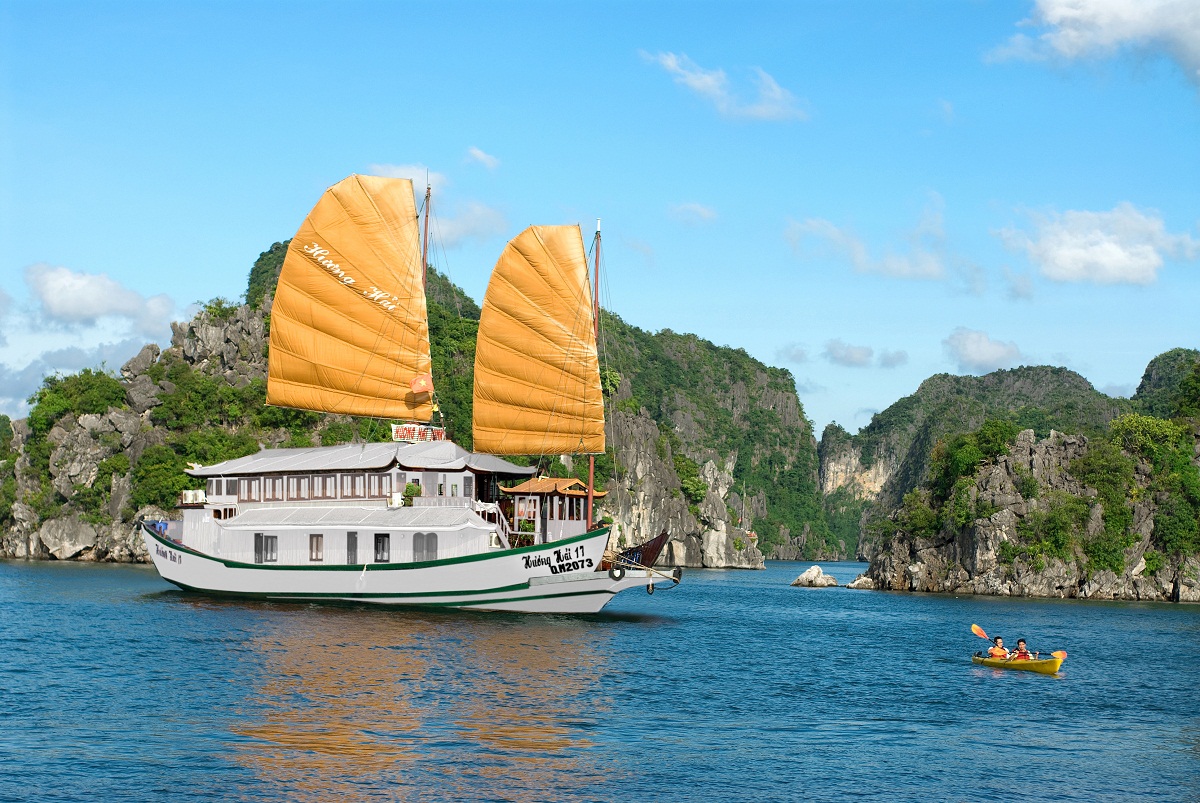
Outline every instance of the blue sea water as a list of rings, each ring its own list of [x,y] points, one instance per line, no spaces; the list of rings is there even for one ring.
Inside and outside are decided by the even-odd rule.
[[[308,801],[355,800],[975,800],[990,797],[1048,800],[1200,800],[1200,606],[1022,600],[793,588],[787,584],[810,564],[770,563],[766,571],[692,571],[670,591],[623,593],[598,617],[570,617],[403,611],[214,600],[173,590],[148,567],[0,562],[0,800],[60,801],[185,800]],[[967,657],[985,644],[968,630],[974,622],[1012,642],[1024,635],[1034,648],[1070,652],[1060,677],[975,668]],[[864,568],[861,564],[824,564],[843,584]]]

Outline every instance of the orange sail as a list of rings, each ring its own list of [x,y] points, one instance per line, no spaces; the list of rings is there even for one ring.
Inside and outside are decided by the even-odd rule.
[[[352,175],[327,190],[312,210],[289,245],[272,307],[267,398],[269,404],[319,411],[386,418],[427,421],[432,418],[431,393],[413,389],[414,379],[430,375],[431,363],[426,305],[418,245],[418,225],[411,180]]]
[[[579,226],[532,226],[508,243],[492,274],[482,308],[476,348],[473,427],[475,451],[497,454],[566,454],[603,453],[605,446],[603,405],[586,257]]]

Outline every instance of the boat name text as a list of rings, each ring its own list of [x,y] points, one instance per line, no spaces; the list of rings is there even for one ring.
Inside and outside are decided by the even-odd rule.
[[[182,556],[173,551],[164,549],[159,545],[155,543],[155,549],[157,556],[167,559],[173,563],[182,563]]]
[[[319,266],[344,285],[351,286],[357,283],[355,278],[351,276],[335,261],[329,257],[330,251],[316,242],[311,242],[311,244],[302,248],[303,253],[308,254]],[[374,286],[370,286],[365,290],[361,291],[363,297],[378,304],[383,308],[389,311],[393,311],[397,308],[399,299],[396,295],[380,289]]]
[[[594,563],[592,559],[586,557],[584,547],[580,545],[573,548],[556,549],[552,554],[528,555],[524,557],[524,568],[528,569],[540,566],[549,567],[551,575],[594,568]]]

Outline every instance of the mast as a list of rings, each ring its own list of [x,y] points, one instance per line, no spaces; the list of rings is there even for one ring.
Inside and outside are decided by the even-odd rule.
[[[430,205],[431,195],[431,186],[427,179],[427,187],[425,196],[424,211],[423,244],[422,242],[422,284],[423,290],[427,285],[427,271],[428,261],[427,256],[428,250]]]
[[[596,230],[594,240],[595,270],[594,275],[593,309],[594,317],[594,332],[598,351],[599,349],[599,302],[598,298],[599,290],[600,257],[601,243],[601,221],[598,217],[596,224]],[[589,454],[589,469],[587,493],[587,530],[591,530],[594,523],[594,486],[595,458],[594,454]]]

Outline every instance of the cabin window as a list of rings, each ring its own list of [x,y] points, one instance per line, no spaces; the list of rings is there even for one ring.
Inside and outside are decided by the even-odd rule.
[[[556,517],[560,520],[565,519],[565,497],[559,497],[557,500],[558,516]]]
[[[451,484],[451,496],[456,497],[458,496],[458,484]]]
[[[323,534],[310,534],[309,538],[310,552],[310,562],[319,562],[323,561]]]
[[[474,497],[474,477],[470,476],[463,477],[463,493],[465,497],[473,499]]]
[[[417,475],[413,475],[411,479],[407,483],[416,486],[417,490],[415,496],[422,496],[421,487],[421,478]]]
[[[264,487],[264,501],[282,501],[284,498],[284,477],[267,477],[263,479]]]
[[[287,496],[289,500],[306,500],[310,498],[310,477],[306,475],[302,476],[289,476],[287,479]]]
[[[374,537],[374,558],[376,563],[385,563],[390,561],[390,535],[386,533],[376,533]]]
[[[551,521],[555,519],[555,498],[552,496],[548,497],[546,506],[548,513],[548,517]]]
[[[444,483],[438,483],[437,488],[437,494],[440,498],[440,496],[444,496]]]
[[[215,496],[219,494],[221,486],[220,480],[210,479],[206,483],[206,492],[207,496]]]
[[[242,479],[238,480],[238,501],[251,501],[256,502],[261,500],[261,481],[258,477],[251,479]]]
[[[312,476],[312,498],[317,499],[337,499],[337,475],[322,475],[318,474]]]
[[[357,564],[357,532],[347,532],[346,539],[346,564]]]
[[[228,520],[236,516],[236,508],[232,507],[224,508],[224,519]]]
[[[216,520],[221,520],[223,517],[223,513],[221,509],[214,509],[212,512],[213,518]]]
[[[341,474],[341,498],[365,498],[365,475],[361,474]]]
[[[437,548],[438,534],[432,533],[415,533],[413,537],[413,558],[414,562],[432,561],[437,559]]]
[[[225,495],[230,496],[236,495],[237,491],[237,479],[225,479]]]
[[[368,476],[368,496],[371,498],[385,498],[391,494],[392,482],[392,477],[388,474],[372,474]]]
[[[259,564],[277,562],[277,536],[264,535],[263,533],[254,533],[254,562]]]
[[[583,501],[581,497],[568,497],[569,515],[569,519],[575,521],[582,519],[582,503]]]

